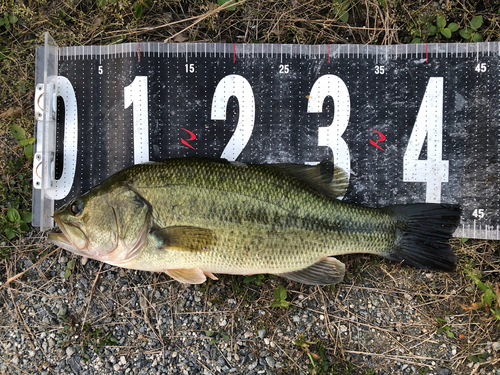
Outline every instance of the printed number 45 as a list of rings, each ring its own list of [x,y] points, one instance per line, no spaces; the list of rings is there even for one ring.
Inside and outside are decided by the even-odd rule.
[[[475,209],[472,214],[476,219],[482,219],[485,215],[484,209]]]

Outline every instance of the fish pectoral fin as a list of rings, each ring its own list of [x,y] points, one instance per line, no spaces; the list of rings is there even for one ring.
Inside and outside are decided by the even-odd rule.
[[[200,284],[206,281],[206,277],[203,271],[199,268],[195,267],[196,268],[184,269],[170,269],[163,271],[168,275],[174,279],[182,283],[193,284]]]
[[[334,257],[326,257],[308,267],[301,270],[278,274],[277,275],[288,279],[294,281],[310,285],[328,285],[335,284],[343,280],[345,272],[345,265]]]
[[[201,251],[208,250],[210,246],[214,243],[214,235],[212,230],[199,227],[189,226],[172,226],[153,230],[151,233],[158,238],[161,242],[160,248],[165,248],[189,251]]]

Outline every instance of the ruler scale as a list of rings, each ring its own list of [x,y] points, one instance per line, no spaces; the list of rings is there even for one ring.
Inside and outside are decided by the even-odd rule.
[[[499,70],[500,48],[497,42],[470,44],[432,44],[384,46],[362,45],[260,45],[197,43],[182,44],[134,43],[119,45],[56,48],[50,44],[37,50],[37,85],[56,110],[51,124],[47,115],[37,118],[37,140],[34,167],[34,224],[43,228],[52,227],[51,211],[91,188],[112,174],[132,164],[175,157],[207,156],[254,163],[315,163],[328,158],[349,172],[350,184],[344,200],[370,206],[423,202],[460,203],[463,207],[463,217],[455,236],[498,240],[500,223],[499,198]],[[40,66],[47,51],[57,54],[57,62],[50,61],[52,73],[42,75],[50,68]],[[43,134],[57,134],[43,145]],[[56,86],[55,92],[46,92],[50,83]]]

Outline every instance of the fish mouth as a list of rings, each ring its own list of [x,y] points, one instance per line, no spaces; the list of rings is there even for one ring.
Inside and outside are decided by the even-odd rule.
[[[58,246],[64,249],[74,253],[80,255],[88,257],[90,255],[83,250],[86,248],[87,243],[87,239],[85,237],[84,241],[80,241],[81,246],[77,246],[77,244],[70,240],[71,236],[69,234],[70,230],[72,232],[78,231],[84,233],[76,227],[72,226],[68,224],[64,224],[59,218],[55,217],[54,218],[58,226],[58,227],[52,229],[52,230],[48,235],[48,240]],[[67,227],[73,228],[71,229]]]

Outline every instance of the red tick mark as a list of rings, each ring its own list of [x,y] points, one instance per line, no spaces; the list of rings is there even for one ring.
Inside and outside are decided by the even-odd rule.
[[[140,63],[140,41],[138,44],[138,60]]]
[[[190,141],[196,139],[196,138],[195,134],[188,130],[184,128],[181,128],[181,130],[183,130],[190,134],[190,138],[187,140]],[[185,145],[193,149],[196,149],[193,147],[186,141],[182,138],[181,137],[181,142]]]
[[[382,151],[386,151],[376,143],[384,141],[386,140],[386,136],[384,135],[380,132],[376,130],[372,129],[369,129],[377,133],[380,137],[378,140],[374,141],[371,138],[370,140],[370,144],[382,150]]]

